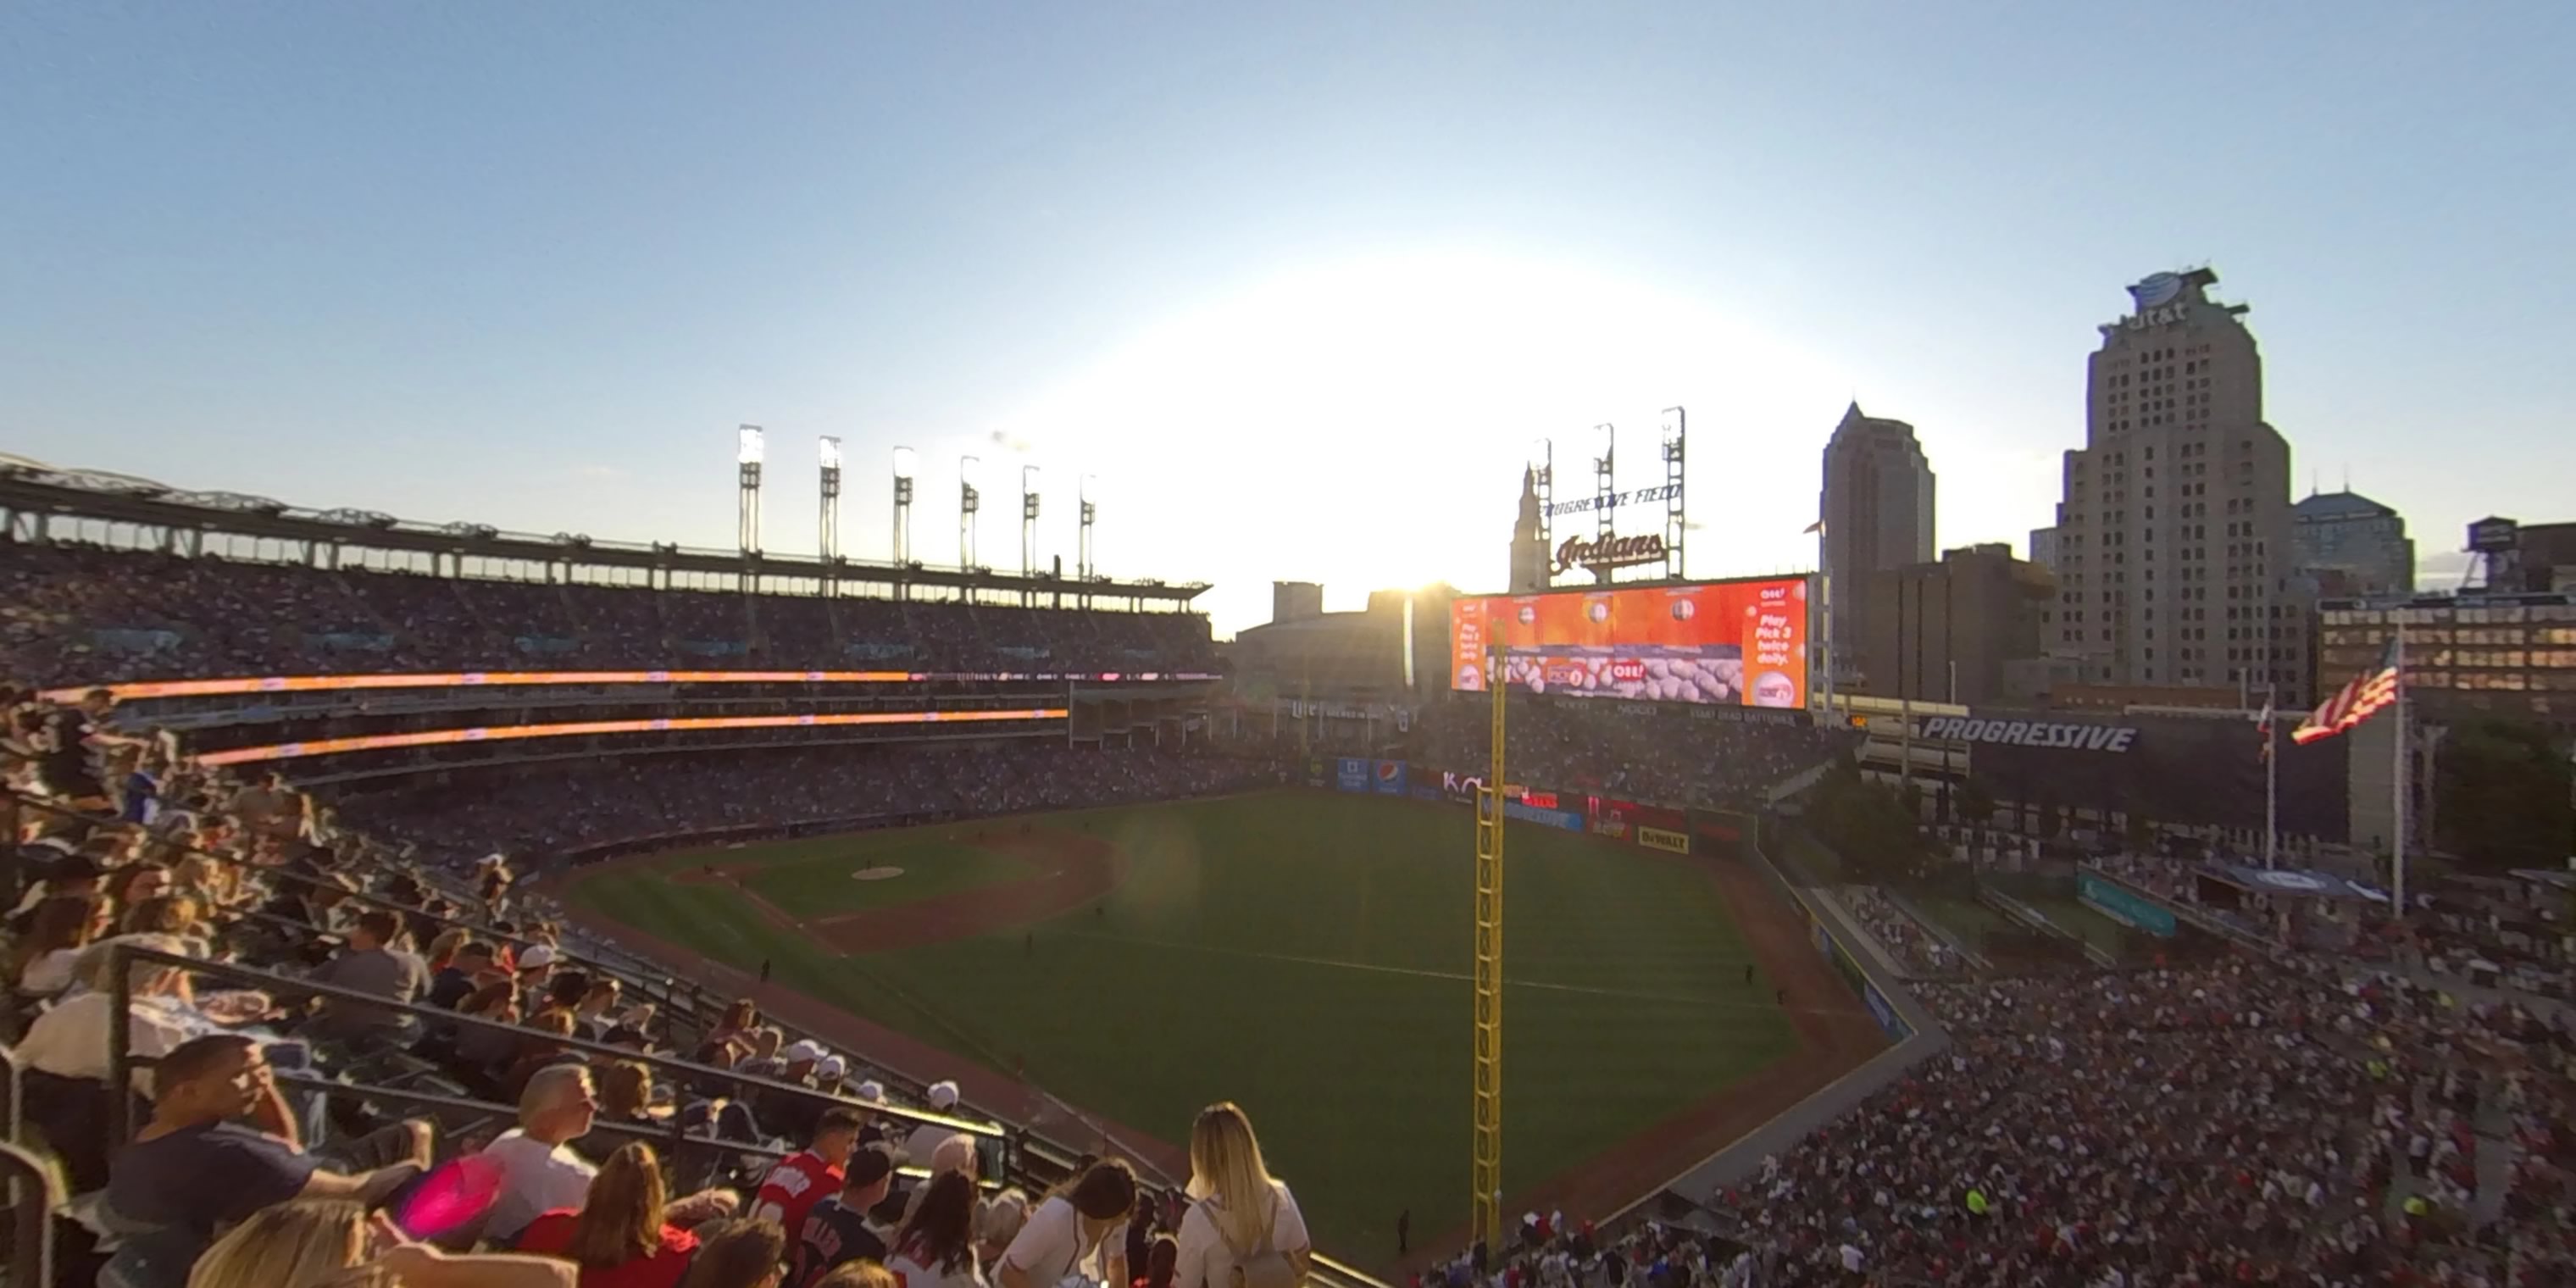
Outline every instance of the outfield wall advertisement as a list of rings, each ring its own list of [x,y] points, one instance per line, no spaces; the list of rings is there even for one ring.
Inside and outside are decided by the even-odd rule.
[[[1452,685],[1457,691],[1486,691],[1489,647],[1499,639],[1508,648],[1504,681],[1523,691],[1585,697],[1687,702],[1708,705],[1803,709],[1807,702],[1808,579],[1798,577],[1628,588],[1596,588],[1527,595],[1457,599],[1451,607]]]
[[[2178,920],[2172,912],[2107,879],[2088,871],[2079,871],[2077,875],[2078,898],[2081,902],[2113,920],[2145,933],[2166,938],[2174,937],[2178,932]]]
[[[1370,791],[1372,762],[1367,759],[1344,757],[1335,759],[1335,785],[1338,791],[1354,793],[1366,793]]]

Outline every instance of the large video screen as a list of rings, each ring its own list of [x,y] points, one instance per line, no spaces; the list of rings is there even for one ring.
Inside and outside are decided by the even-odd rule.
[[[1518,689],[1576,696],[1786,708],[1802,708],[1807,701],[1808,582],[1802,577],[1645,587],[1568,590],[1533,595],[1462,598],[1452,602],[1452,689],[1485,691],[1488,647],[1499,637],[1507,647],[1506,682]]]

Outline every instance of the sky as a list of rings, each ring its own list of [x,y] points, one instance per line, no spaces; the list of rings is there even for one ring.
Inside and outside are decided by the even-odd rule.
[[[1040,467],[1039,562],[1074,561],[1075,481],[1091,474],[1101,572],[1215,584],[1202,600],[1221,636],[1267,619],[1271,579],[1322,580],[1336,609],[1389,585],[1501,589],[1526,445],[1545,436],[1578,461],[1592,425],[1618,427],[1622,488],[1662,482],[1652,445],[1661,408],[1689,409],[1692,577],[1811,568],[1820,450],[1847,403],[1914,423],[1939,479],[1937,542],[2011,541],[2050,521],[2063,451],[2082,444],[2084,358],[2146,272],[2207,263],[2262,342],[2268,419],[2291,440],[2297,491],[2349,485],[2406,513],[2434,584],[2456,580],[2463,524],[2484,515],[2576,520],[2576,332],[2560,292],[2576,282],[2575,4],[2261,4],[1186,4],[130,3],[20,0],[0,8],[0,452],[308,505],[718,548],[734,541],[734,426],[768,429],[766,548],[814,548],[816,436],[845,440],[844,553],[889,553],[891,449],[921,452],[915,557],[957,563],[959,458],[981,458],[980,563],[1015,570],[1021,467]]]

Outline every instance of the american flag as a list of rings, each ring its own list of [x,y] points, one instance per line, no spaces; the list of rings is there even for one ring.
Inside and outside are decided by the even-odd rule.
[[[2398,642],[2391,638],[2377,664],[2357,676],[2317,708],[2292,733],[2293,742],[2303,744],[2342,734],[2397,700],[2402,682]]]

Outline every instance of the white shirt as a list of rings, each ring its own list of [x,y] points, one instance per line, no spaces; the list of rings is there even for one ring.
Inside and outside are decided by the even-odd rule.
[[[983,1277],[970,1249],[965,1263],[953,1272],[943,1275],[923,1266],[908,1255],[899,1253],[889,1257],[885,1267],[896,1276],[900,1288],[984,1288]]]
[[[502,1168],[502,1184],[485,1227],[486,1236],[501,1242],[515,1237],[540,1214],[559,1208],[581,1209],[597,1169],[565,1145],[547,1145],[514,1128],[492,1141],[482,1152],[483,1157],[496,1161]]]
[[[1853,1274],[1861,1273],[1864,1262],[1864,1255],[1860,1250],[1849,1244],[1843,1244],[1838,1250],[1841,1263],[1846,1271]]]
[[[65,991],[72,982],[72,966],[82,950],[74,948],[51,950],[30,961],[22,972],[16,991],[29,997],[50,997]]]
[[[1110,1230],[1090,1249],[1091,1257],[1083,1257],[1081,1212],[1066,1198],[1051,1196],[1037,1207],[1004,1252],[1000,1265],[1016,1267],[1041,1288],[1055,1284],[1079,1266],[1094,1281],[1109,1282],[1106,1263],[1114,1255],[1125,1255],[1124,1221]],[[999,1282],[999,1267],[994,1276]]]
[[[906,1138],[904,1161],[913,1166],[926,1168],[931,1165],[931,1159],[937,1148],[951,1137],[961,1134],[955,1128],[931,1124],[923,1124],[914,1129]]]
[[[106,991],[83,991],[59,1001],[34,1021],[16,1051],[27,1066],[61,1077],[105,1081],[110,1075],[110,1027],[113,1017],[113,996]],[[183,1006],[168,998],[146,996],[131,998],[128,1038],[130,1053],[141,1056],[159,1057],[211,1027],[191,1016]],[[149,1088],[145,1070],[137,1069],[132,1076],[138,1089]]]
[[[1173,1288],[1228,1288],[1236,1259],[1215,1224],[1210,1210],[1223,1208],[1220,1201],[1213,1198],[1191,1204],[1180,1225]],[[1311,1250],[1311,1239],[1288,1186],[1274,1179],[1272,1185],[1274,1202],[1271,1230],[1271,1249],[1285,1254]],[[1247,1257],[1257,1251],[1254,1245],[1241,1249]]]

